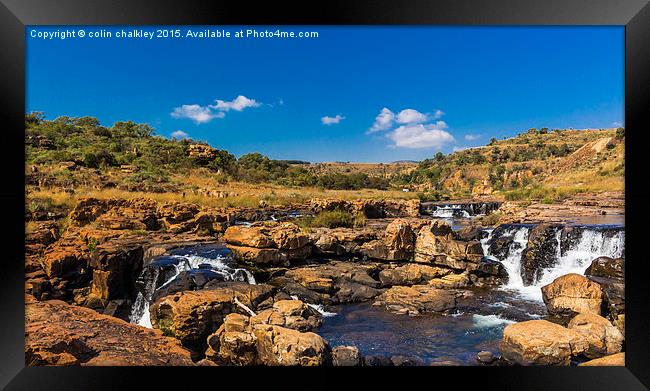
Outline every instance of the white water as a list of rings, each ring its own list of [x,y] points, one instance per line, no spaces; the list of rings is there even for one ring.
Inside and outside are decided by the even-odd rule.
[[[502,286],[502,289],[515,291],[523,299],[533,301],[542,301],[541,287],[550,283],[555,279],[563,275],[571,273],[583,274],[592,261],[601,256],[617,258],[622,256],[624,248],[624,231],[617,232],[613,237],[609,237],[605,232],[593,229],[583,229],[579,241],[563,254],[561,250],[561,230],[556,234],[557,248],[556,256],[557,261],[553,267],[545,269],[539,279],[530,285],[524,285],[521,275],[521,255],[526,246],[530,229],[524,226],[515,226],[504,232],[504,236],[513,235],[514,240],[505,259],[499,259],[507,271],[509,278],[508,283]],[[492,237],[493,231],[489,231],[489,235],[481,241],[485,254],[494,258],[489,252],[488,240]]]
[[[460,211],[461,216],[459,217],[468,218],[471,216],[470,213],[465,210],[463,210],[461,205],[451,205],[447,206],[438,206],[435,210],[431,211],[431,216],[436,217],[445,218],[449,218],[456,217]]]
[[[338,314],[334,312],[330,312],[325,310],[323,305],[321,304],[313,304],[305,302],[305,304],[314,309],[318,312],[324,317],[332,317],[338,315]],[[301,300],[295,295],[291,295],[290,297],[294,300]]]
[[[160,286],[154,289],[153,285],[146,287],[146,291],[151,293],[152,296],[154,292],[170,284],[181,272],[195,269],[199,269],[199,265],[210,265],[209,270],[222,275],[226,281],[242,281],[251,284],[256,284],[254,277],[248,270],[239,268],[232,268],[225,263],[226,258],[220,255],[215,258],[208,258],[195,255],[172,255],[168,257],[180,259],[178,264],[174,265],[175,269],[175,274],[167,280]],[[130,317],[130,323],[138,324],[145,327],[152,328],[150,317],[149,307],[152,297],[145,297],[144,292],[138,292]],[[159,270],[157,269],[149,284],[155,284],[158,278]]]
[[[473,314],[473,326],[476,328],[490,328],[508,325],[516,322],[503,318],[498,315],[485,315]]]

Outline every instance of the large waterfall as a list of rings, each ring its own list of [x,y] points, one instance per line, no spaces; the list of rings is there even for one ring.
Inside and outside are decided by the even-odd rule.
[[[623,227],[594,226],[564,227],[571,229],[574,235],[568,235],[564,229],[558,229],[552,239],[555,243],[551,244],[555,251],[555,261],[553,266],[543,269],[540,276],[531,284],[525,284],[522,275],[521,266],[522,254],[528,245],[528,239],[532,226],[514,224],[486,231],[487,235],[481,241],[485,254],[502,262],[508,273],[509,281],[501,288],[517,292],[522,298],[535,301],[542,301],[541,287],[548,284],[558,277],[570,273],[584,274],[591,261],[601,256],[616,258],[624,256],[625,233]],[[489,245],[496,239],[500,238],[506,238],[507,250],[502,248],[498,251]]]
[[[140,287],[130,315],[130,322],[143,326],[151,328],[149,305],[153,301],[155,293],[168,286],[184,272],[197,274],[201,274],[204,280],[218,278],[225,281],[239,281],[256,284],[254,277],[248,270],[234,267],[229,251],[223,248],[215,248],[206,247],[202,248],[193,248],[174,250],[171,255],[154,258],[143,270],[138,280]]]

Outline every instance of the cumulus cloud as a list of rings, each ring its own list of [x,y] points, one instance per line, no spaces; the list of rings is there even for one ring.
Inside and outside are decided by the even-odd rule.
[[[396,118],[397,122],[401,124],[414,124],[423,123],[427,121],[427,115],[413,109],[407,109],[400,111]]]
[[[433,148],[440,149],[446,144],[454,142],[454,138],[451,134],[444,130],[447,127],[443,120],[433,124],[425,124],[403,125],[388,133],[387,137],[393,141],[395,147],[409,148],[413,149],[420,148]]]
[[[223,111],[227,111],[231,110],[240,111],[250,107],[257,107],[261,104],[254,99],[250,99],[242,95],[238,95],[234,100],[230,101],[216,100],[216,105],[209,106],[212,108]]]
[[[479,139],[480,137],[481,139],[481,135],[475,134],[468,134],[464,136],[464,139],[470,141],[474,141]]]
[[[170,136],[176,139],[182,139],[189,138],[189,136],[186,132],[179,130],[172,132]]]
[[[434,115],[434,119],[438,119],[442,117],[445,113],[441,110],[440,111],[439,109],[435,111],[433,117]]]
[[[393,124],[395,119],[395,115],[392,111],[385,107],[381,111],[377,116],[373,124],[367,133],[372,133],[380,131],[387,130],[391,128]]]
[[[333,117],[327,116],[321,117],[321,121],[324,125],[328,125],[337,124],[341,122],[341,120],[345,119],[345,117],[339,114],[337,114],[337,115]]]
[[[222,112],[212,112],[209,107],[201,106],[197,104],[192,104],[188,105],[183,105],[179,107],[174,108],[171,114],[172,117],[177,119],[186,118],[190,119],[197,124],[207,123],[208,122],[215,118],[222,118],[226,115]]]

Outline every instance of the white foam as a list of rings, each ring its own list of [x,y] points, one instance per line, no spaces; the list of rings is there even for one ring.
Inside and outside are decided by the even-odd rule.
[[[503,326],[510,324],[515,323],[514,321],[503,318],[497,315],[484,315],[474,314],[473,316],[474,328],[493,328]]]

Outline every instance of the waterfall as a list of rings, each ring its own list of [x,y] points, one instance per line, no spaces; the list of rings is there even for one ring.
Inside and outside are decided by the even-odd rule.
[[[560,276],[571,273],[583,274],[592,261],[601,256],[616,258],[624,256],[624,244],[625,234],[623,229],[599,226],[569,227],[580,232],[575,238],[564,237],[566,227],[557,231],[553,238],[555,242],[556,260],[554,266],[544,269],[540,277],[532,285],[524,285],[521,274],[521,256],[526,246],[531,227],[520,225],[501,227],[497,230],[486,230],[487,234],[481,241],[484,252],[487,256],[498,260],[504,265],[509,277],[508,283],[500,287],[505,290],[515,291],[521,298],[533,301],[542,301],[541,287],[548,284]],[[501,237],[513,237],[506,253],[499,256],[492,254],[490,244],[496,239],[495,234]]]
[[[421,205],[421,213],[427,215],[434,217],[445,218],[469,218],[473,216],[477,216],[489,214],[500,206],[500,202],[474,202],[450,204],[445,204],[429,202],[423,202]]]
[[[232,267],[229,265],[230,257],[221,253],[216,254],[216,257],[210,257],[194,254],[190,249],[188,254],[176,254],[156,258],[143,270],[139,279],[144,282],[144,287],[138,292],[130,317],[130,323],[137,324],[148,328],[152,327],[150,318],[149,307],[155,292],[168,285],[172,282],[183,272],[202,270],[208,270],[219,275],[226,281],[238,281],[256,284],[255,279],[251,272],[245,269]],[[172,275],[161,274],[162,269],[171,265],[173,271]],[[164,263],[156,263],[160,259],[165,259]]]

